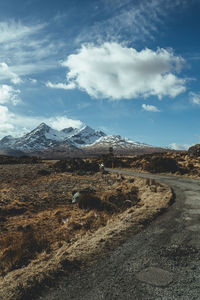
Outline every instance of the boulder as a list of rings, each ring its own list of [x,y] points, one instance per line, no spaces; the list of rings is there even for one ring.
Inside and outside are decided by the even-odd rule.
[[[72,203],[78,203],[79,208],[84,209],[101,209],[101,200],[97,197],[95,192],[94,190],[90,188],[87,188],[79,191],[75,191],[75,193],[73,193]]]

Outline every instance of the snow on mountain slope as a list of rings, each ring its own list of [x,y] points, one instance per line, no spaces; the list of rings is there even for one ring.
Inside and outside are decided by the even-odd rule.
[[[80,147],[89,144],[93,143],[101,137],[106,135],[103,132],[94,130],[88,126],[86,126],[80,129],[76,128],[69,127],[59,131],[52,128],[44,123],[41,123],[40,125],[30,132],[19,138],[14,138],[10,136],[4,137],[0,142],[0,149],[14,149],[24,151],[28,151],[41,150],[58,146],[63,145],[71,147]]]
[[[129,149],[133,148],[137,148],[152,147],[149,145],[133,141],[126,138],[124,138],[119,135],[108,135],[100,138],[92,144],[91,145],[87,145],[87,147],[107,147],[107,148],[111,146],[115,149],[116,148],[125,148],[123,149],[129,148]]]
[[[59,131],[52,128],[44,123],[41,123],[40,125],[30,132],[19,138],[14,138],[11,136],[7,136],[0,140],[0,150],[14,150],[27,151],[31,152],[44,150],[49,149],[55,151],[52,149],[57,149],[57,151],[64,151],[65,149],[70,151],[77,150],[96,151],[99,148],[103,149],[107,152],[110,146],[117,150],[125,150],[144,149],[151,148],[152,146],[129,140],[118,135],[107,135],[101,131],[97,131],[88,126],[86,126],[80,129],[76,128],[69,127]]]
[[[60,132],[64,134],[66,140],[67,137],[68,138],[69,138],[77,134],[80,130],[81,129],[76,128],[68,127],[70,128],[65,128],[60,131]]]
[[[53,129],[44,123],[41,123],[40,125],[30,132],[26,134],[20,138],[17,138],[13,140],[12,139],[7,137],[7,142],[4,137],[0,142],[0,149],[10,148],[13,149],[25,151],[29,151],[46,149],[47,148],[56,146],[63,142],[64,140],[68,138],[69,134],[70,133],[63,131],[65,130],[60,131]],[[68,145],[72,145],[70,141],[65,141],[65,145],[70,144]]]
[[[32,131],[26,134],[22,137],[17,139],[17,140],[14,145],[13,145],[15,149],[22,150],[34,150],[43,149],[56,145],[56,142],[62,140],[62,134],[60,134],[60,132],[55,130],[48,126],[44,123],[42,123],[36,128]]]
[[[9,135],[7,136],[6,136],[0,140],[0,147],[1,149],[5,149],[9,147],[12,147],[16,141],[16,139],[10,135]]]
[[[95,142],[100,138],[106,136],[102,131],[97,131],[88,126],[86,126],[84,127],[78,131],[75,135],[71,136],[70,140],[77,146],[80,147],[87,145],[93,144]]]

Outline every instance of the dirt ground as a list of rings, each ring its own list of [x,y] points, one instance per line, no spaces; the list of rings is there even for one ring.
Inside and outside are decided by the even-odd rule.
[[[63,272],[70,272],[71,268],[90,263],[100,256],[108,252],[125,239],[130,232],[136,232],[148,223],[164,209],[168,207],[172,198],[172,192],[169,187],[152,180],[136,178],[114,174],[103,174],[99,172],[92,175],[79,175],[72,173],[49,172],[49,163],[41,163],[37,164],[0,165],[0,295],[0,299],[19,299],[34,289],[40,289],[44,284],[48,284],[59,274]],[[92,187],[103,202],[112,199],[118,199],[122,205],[113,204],[117,208],[113,210],[103,209],[82,209],[76,204],[72,204],[72,191]],[[135,201],[129,200],[133,192]]]

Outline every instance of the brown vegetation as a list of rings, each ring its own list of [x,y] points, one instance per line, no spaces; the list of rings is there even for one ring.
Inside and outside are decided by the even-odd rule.
[[[0,155],[0,165],[5,164],[31,164],[40,163],[41,161],[40,159],[34,156],[33,157],[31,156],[26,156],[16,157],[12,156]]]
[[[188,150],[189,155],[196,157],[200,157],[200,144],[196,144],[196,145],[190,147]]]
[[[196,178],[200,177],[200,157],[194,156],[187,152],[180,152],[156,153],[151,154],[147,154],[129,157],[124,157],[120,159],[119,157],[115,159],[121,160],[120,168],[131,168],[135,170],[140,172],[145,171],[153,173],[167,173],[171,174],[188,176]],[[118,167],[119,163],[115,166]]]
[[[102,255],[106,249],[111,249],[121,240],[125,239],[126,233],[133,229],[137,230],[147,223],[164,208],[168,206],[172,195],[169,188],[154,181],[148,181],[99,172],[91,173],[83,168],[80,176],[75,172],[64,172],[61,168],[65,162],[58,163],[54,166],[52,162],[36,164],[0,165],[0,264],[1,288],[0,299],[17,299],[35,284],[44,282],[45,278],[54,274],[63,268],[69,268],[70,262],[78,261],[82,262],[91,261],[98,255]],[[95,197],[100,201],[100,207],[83,206],[71,203],[74,192],[89,188],[92,189]],[[94,163],[90,160],[84,164],[79,161],[81,165],[87,166]]]
[[[99,165],[97,162],[88,160],[84,160],[80,158],[71,158],[73,159],[65,160],[61,160],[56,163],[53,165],[53,169],[59,172],[75,172],[79,175],[89,174],[91,175],[99,171]]]
[[[43,251],[51,251],[60,247],[63,242],[73,243],[73,238],[78,234],[84,235],[87,230],[95,230],[105,225],[111,214],[115,214],[127,208],[126,200],[130,200],[129,205],[133,206],[139,201],[136,188],[133,183],[129,184],[123,180],[123,185],[120,178],[116,179],[109,175],[104,175],[101,173],[91,176],[74,176],[70,173],[66,173],[49,171],[49,166],[45,164],[30,166],[32,165],[5,165],[0,168],[0,175],[3,177],[0,186],[0,227],[1,231],[0,236],[0,274],[6,274],[7,272],[27,264],[39,254]],[[90,205],[83,204],[74,205],[71,203],[74,190],[80,190],[92,185],[93,191],[93,195],[87,193],[86,198]],[[60,162],[55,164],[54,168],[58,171],[58,166],[64,167],[65,162]],[[100,206],[96,207],[91,203],[96,197]]]

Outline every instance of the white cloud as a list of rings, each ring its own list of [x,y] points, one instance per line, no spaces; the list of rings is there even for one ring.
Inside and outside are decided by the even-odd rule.
[[[190,100],[193,104],[197,105],[200,105],[200,93],[198,93],[190,92]]]
[[[69,84],[59,83],[53,83],[49,81],[46,83],[47,88],[48,87],[58,89],[63,89],[67,90],[74,89],[76,87],[75,83],[71,82]]]
[[[4,104],[7,103],[15,105],[19,104],[21,101],[20,96],[19,98],[20,91],[19,89],[15,89],[11,86],[4,84],[2,85],[0,85],[0,104]]]
[[[8,108],[4,105],[0,105],[0,138],[4,137],[6,135],[13,135],[14,137],[21,136],[31,130],[38,126],[40,123],[44,122],[53,128],[59,130],[69,127],[79,128],[83,126],[83,124],[80,120],[76,120],[69,118],[66,116],[55,116],[47,118],[48,117],[38,116],[32,116],[22,115],[10,112]]]
[[[66,60],[62,62],[62,66],[66,67],[70,70],[67,74],[67,84],[56,84],[48,83],[48,86],[67,89],[75,87],[85,91],[91,96],[98,98],[100,97],[113,99],[128,99],[142,97],[156,96],[160,99],[165,96],[175,97],[179,94],[185,91],[185,85],[186,81],[176,76],[175,73],[179,71],[184,62],[183,58],[174,55],[172,50],[160,49],[154,51],[147,48],[141,51],[131,48],[125,47],[118,43],[105,43],[100,46],[89,45],[85,45],[75,54],[70,55]]]
[[[15,115],[11,113],[10,113],[7,107],[2,105],[0,105],[0,113],[1,117],[0,120],[1,124],[0,122],[1,125],[5,123],[9,120]]]
[[[30,35],[32,35],[36,33],[43,28],[44,28],[45,24],[40,24],[29,26],[27,26],[23,24],[19,21],[20,22],[17,22],[13,20],[9,20],[8,22],[0,22],[0,43],[10,43],[14,41],[21,40]]]
[[[64,116],[57,116],[47,119],[46,121],[50,126],[58,130],[63,130],[61,129],[71,127],[75,128],[79,128],[84,124],[79,120],[74,120]]]
[[[3,62],[1,63],[0,64],[0,79],[3,78],[1,79],[6,79],[6,78],[10,79],[10,81],[14,84],[19,84],[23,81],[21,79],[16,73],[12,72],[8,65],[4,62]]]
[[[155,106],[146,104],[142,104],[142,108],[147,111],[152,112],[160,112],[160,110]]]
[[[191,145],[188,144],[184,144],[180,145],[182,144],[172,143],[168,146],[171,146],[169,147],[175,150],[188,150],[188,149]]]
[[[58,39],[54,40],[49,33],[49,31],[47,35],[48,25],[43,23],[29,24],[24,25],[21,21],[17,22],[14,20],[9,20],[5,22],[0,22],[0,62],[3,62],[4,69],[7,68],[6,72],[0,72],[0,80],[11,79],[13,84],[18,84],[21,79],[20,76],[25,76],[55,68],[57,67],[57,63],[55,61],[55,57],[63,46],[63,42],[59,41]],[[0,70],[2,67],[0,65]]]
[[[11,113],[10,113],[7,107],[0,105],[0,135],[1,137],[5,135],[7,135],[14,130],[14,126],[10,123],[10,120],[15,116]]]

